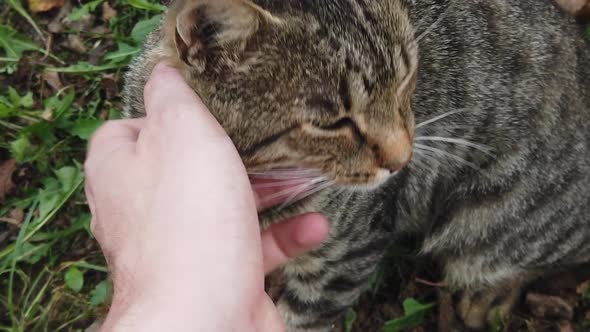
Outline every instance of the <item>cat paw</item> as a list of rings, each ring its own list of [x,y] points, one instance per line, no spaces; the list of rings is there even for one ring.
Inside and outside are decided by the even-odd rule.
[[[520,287],[515,287],[510,289],[490,289],[479,291],[464,291],[457,306],[457,311],[465,326],[470,329],[479,330],[484,328],[486,324],[494,321],[499,318],[503,319],[509,315],[520,295]]]

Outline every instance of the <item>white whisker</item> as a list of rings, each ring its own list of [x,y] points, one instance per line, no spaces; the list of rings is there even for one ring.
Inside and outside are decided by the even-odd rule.
[[[441,159],[440,161],[436,156],[438,155],[434,152],[425,150],[419,150],[417,149],[413,152],[415,152],[421,157],[416,159],[420,160],[420,163],[426,167],[431,167],[442,164],[441,163]]]
[[[442,119],[458,113],[464,112],[466,110],[462,109],[459,109],[461,110],[456,110],[447,112],[429,120],[428,120],[416,125],[415,128],[416,130],[422,127],[440,120]]]
[[[264,171],[251,171],[247,173],[252,174],[261,175],[268,174],[318,174],[321,172],[320,171],[316,169],[310,168],[292,167],[294,168],[275,168]]]
[[[432,24],[421,34],[416,38],[416,42],[418,43],[438,26],[447,15],[451,6],[449,6],[439,17],[436,21]]]
[[[288,206],[289,206],[298,200],[297,196],[306,191],[309,187],[314,185],[309,184],[306,186],[302,186],[295,188],[294,193],[285,200],[279,207],[279,209],[283,209]],[[297,189],[300,188],[302,189]]]
[[[305,183],[295,187],[290,187],[272,194],[268,196],[263,197],[262,201],[264,202],[268,202],[283,196],[288,195],[302,187],[305,188],[310,186],[311,185],[307,182]]]
[[[302,192],[303,196],[299,197],[296,198],[296,201],[300,201],[310,196],[331,186],[336,182],[332,181],[326,181],[326,182],[319,185],[315,188],[312,189],[308,191]]]
[[[288,180],[293,179],[308,178],[317,176],[321,173],[317,172],[309,172],[283,171],[279,172],[275,171],[269,171],[265,172],[248,172],[249,175],[257,177],[263,179],[267,179]]]
[[[495,155],[491,152],[494,149],[485,145],[472,142],[464,139],[435,136],[419,136],[415,138],[415,141],[434,141],[450,143],[470,147],[480,151],[488,155],[493,156]]]
[[[268,202],[281,197],[292,194],[294,192],[301,189],[302,188],[306,188],[322,182],[325,181],[325,177],[317,177],[299,185],[294,187],[289,187],[265,197],[261,200],[264,202]]]
[[[436,153],[434,154],[438,154],[446,156],[464,164],[474,169],[478,169],[480,168],[476,165],[464,159],[453,154],[440,149],[420,144],[414,143],[414,147],[418,149],[430,151]]]
[[[264,183],[257,183],[252,185],[253,188],[258,189],[271,188],[284,186],[288,186],[306,183],[310,180],[309,179],[303,178],[295,178],[297,179],[280,180],[272,182]]]

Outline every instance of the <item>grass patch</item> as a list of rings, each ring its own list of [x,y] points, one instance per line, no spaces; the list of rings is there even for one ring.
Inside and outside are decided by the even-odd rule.
[[[92,133],[106,120],[118,118],[121,105],[119,94],[122,82],[122,71],[139,49],[148,32],[155,27],[163,6],[146,1],[128,0],[97,0],[78,3],[58,19],[59,10],[33,15],[19,0],[12,0],[0,4],[0,87],[0,331],[82,331],[104,314],[112,291],[104,260],[89,231],[90,216],[83,191],[84,176],[82,170],[87,142]]]

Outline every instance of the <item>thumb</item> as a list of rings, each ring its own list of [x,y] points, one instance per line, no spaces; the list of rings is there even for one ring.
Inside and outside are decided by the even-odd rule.
[[[278,268],[292,258],[300,256],[317,247],[328,237],[329,231],[329,224],[326,218],[320,214],[316,213],[311,213],[294,217],[283,222],[272,226],[267,230],[262,233],[262,243],[264,270],[265,274],[269,273]]]

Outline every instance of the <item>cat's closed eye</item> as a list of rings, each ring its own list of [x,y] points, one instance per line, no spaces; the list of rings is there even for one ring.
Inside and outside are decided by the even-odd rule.
[[[353,120],[348,117],[344,117],[336,121],[329,123],[312,123],[314,126],[318,128],[323,130],[332,131],[339,130],[345,128],[350,128],[356,131],[357,129],[358,131],[357,126]]]

